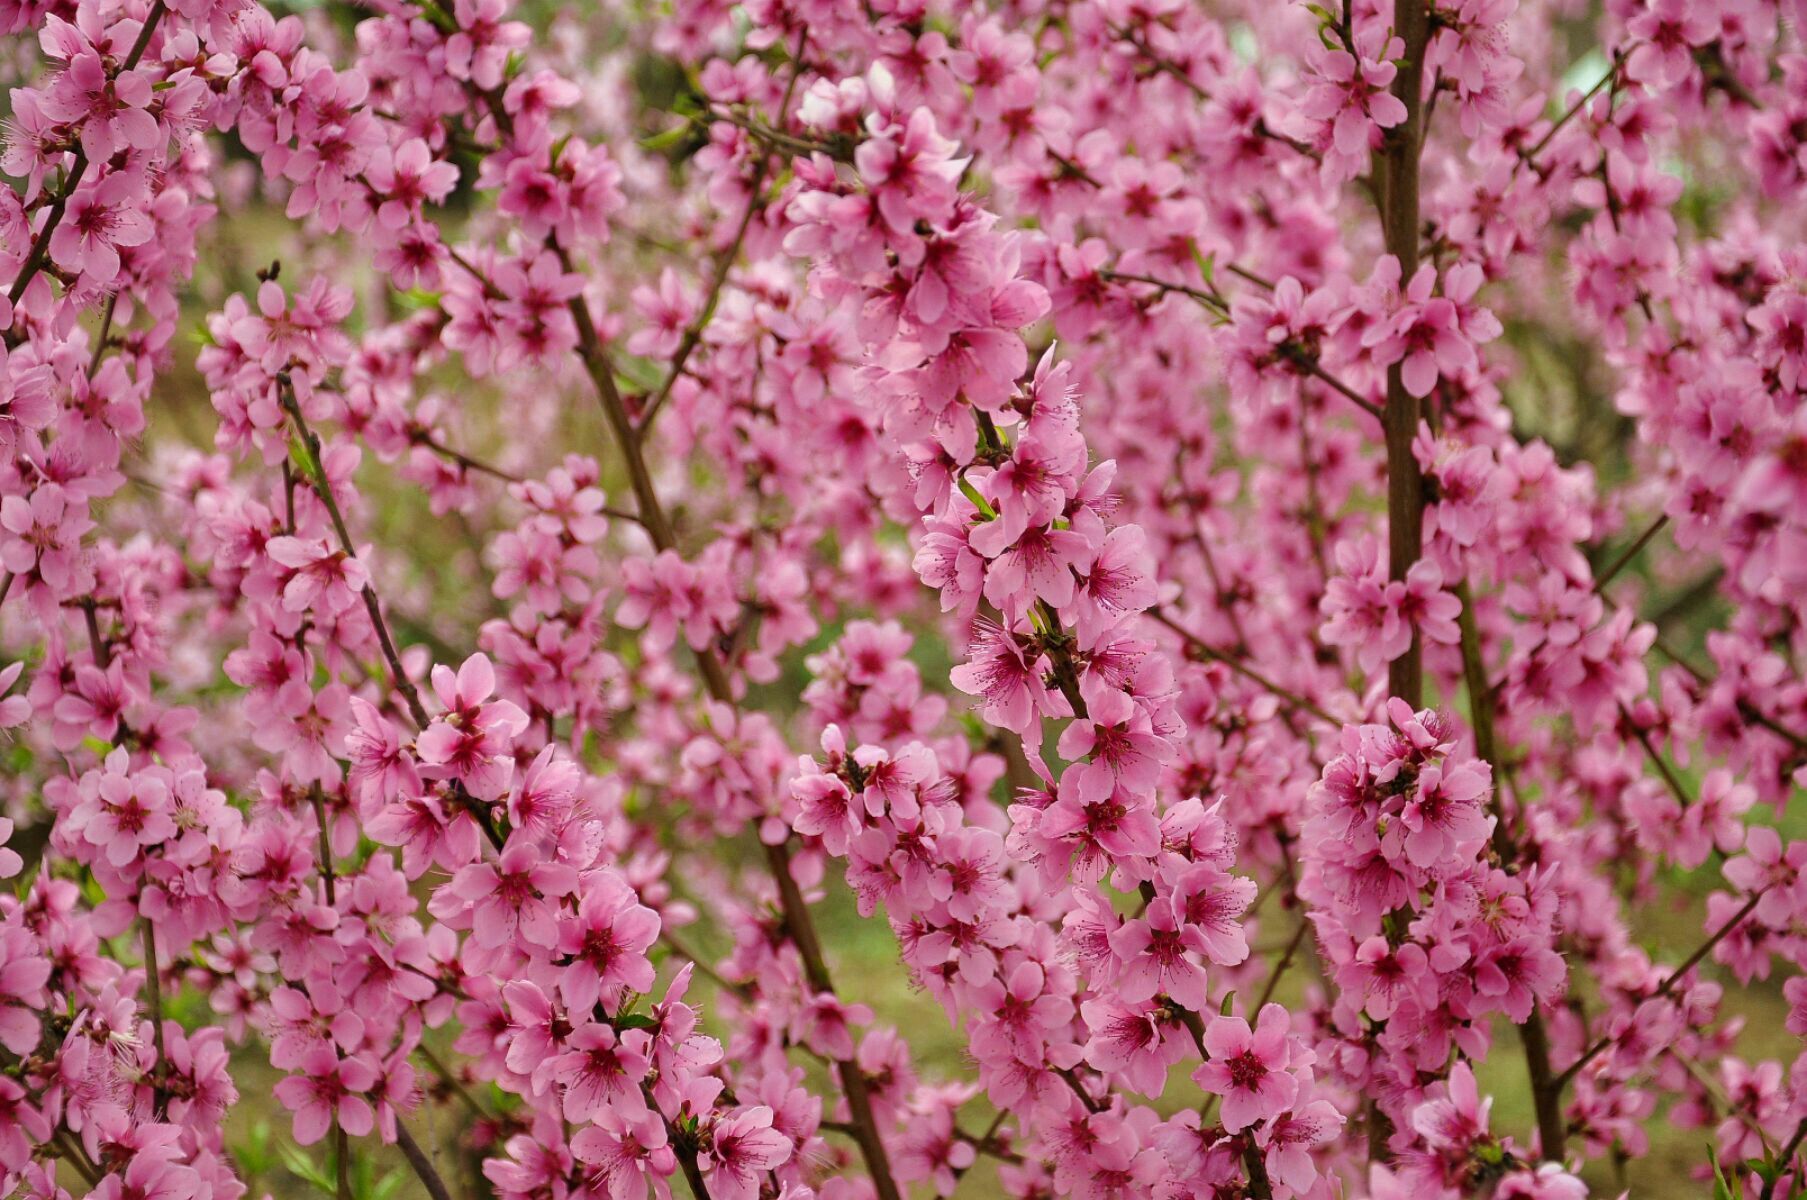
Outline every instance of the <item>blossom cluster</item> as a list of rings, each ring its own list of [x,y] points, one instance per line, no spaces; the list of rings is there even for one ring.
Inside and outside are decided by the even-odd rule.
[[[961,1192],[1092,1199],[1577,1197],[1662,1187],[1682,1128],[1697,1186],[1767,1200],[1807,1188],[1807,841],[1796,836],[1807,768],[1807,53],[1797,4],[1439,0],[846,3],[842,0],[692,0],[616,13],[488,0],[382,0],[351,10],[239,0],[0,0],[9,85],[0,167],[0,645],[0,903],[0,1193],[40,1200],[232,1200],[264,1187],[269,1155],[228,1135],[230,1110],[268,1091],[295,1175],[345,1200],[365,1165],[408,1172],[405,1188],[517,1200],[888,1200]]]

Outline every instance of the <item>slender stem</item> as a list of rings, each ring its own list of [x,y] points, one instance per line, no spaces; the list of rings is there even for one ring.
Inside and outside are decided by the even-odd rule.
[[[72,1136],[67,1129],[59,1127],[52,1140],[59,1152],[59,1156],[72,1165],[75,1169],[91,1187],[97,1186],[104,1176],[98,1166],[92,1162],[81,1143]]]
[[[1191,650],[1203,657],[1219,662],[1273,695],[1288,706],[1312,716],[1334,728],[1340,728],[1344,723],[1310,700],[1268,678],[1233,655],[1212,646],[1176,623],[1158,607],[1145,613],[1148,617],[1178,635]]]
[[[1649,734],[1622,703],[1619,708],[1621,719],[1630,729],[1681,808],[1685,810],[1691,806],[1692,798],[1683,783],[1656,747]]]
[[[102,320],[96,336],[87,372],[89,376],[93,376],[99,368],[110,337],[119,294],[117,290],[108,293],[103,310]]]
[[[1495,823],[1491,843],[1503,866],[1510,871],[1517,857],[1517,847],[1508,830],[1498,787],[1500,776],[1492,690],[1487,679],[1470,585],[1465,578],[1455,590],[1462,606],[1459,618],[1460,648],[1478,756],[1490,766],[1496,785],[1490,800]],[[1554,1084],[1548,1033],[1541,1012],[1534,1003],[1520,1034],[1543,1157],[1561,1162],[1566,1148],[1566,1124],[1561,1113],[1560,1088]]]
[[[317,820],[319,847],[319,862],[326,900],[329,906],[336,906],[336,879],[327,820],[323,789],[316,783],[310,789],[312,805]]]
[[[1683,977],[1702,961],[1722,940],[1736,930],[1755,909],[1767,892],[1766,887],[1753,893],[1742,907],[1708,938],[1678,967],[1666,977],[1649,999],[1662,999],[1670,996]],[[1559,1092],[1590,1062],[1613,1043],[1611,1034],[1603,1036],[1589,1046],[1556,1079],[1553,1085]]]
[[[1224,270],[1266,291],[1274,291],[1276,286],[1272,281],[1234,262],[1224,264]]]
[[[687,1183],[696,1200],[711,1200],[709,1190],[700,1170],[695,1149],[677,1147],[673,1145]]]
[[[1244,1144],[1243,1154],[1244,1164],[1248,1179],[1248,1195],[1254,1200],[1270,1200],[1273,1194],[1270,1180],[1266,1170],[1264,1155],[1260,1148],[1251,1137]]]
[[[1330,387],[1337,394],[1353,403],[1369,415],[1385,423],[1385,414],[1381,408],[1361,395],[1348,385],[1323,369],[1314,356],[1302,353],[1292,356],[1291,360],[1307,375]]]
[[[1429,6],[1426,0],[1394,0],[1393,30],[1405,47],[1391,91],[1405,106],[1407,119],[1389,132],[1381,170],[1380,210],[1386,250],[1398,260],[1402,287],[1417,272],[1420,256],[1419,162],[1423,138],[1422,90],[1425,54],[1430,34]],[[1402,362],[1389,366],[1384,424],[1388,479],[1389,578],[1400,581],[1421,555],[1424,494],[1421,469],[1412,448],[1421,414],[1421,403],[1405,386]],[[1423,703],[1422,641],[1415,631],[1408,650],[1389,664],[1389,693],[1418,709]]]
[[[569,304],[579,335],[578,353],[627,467],[640,521],[659,552],[676,548],[672,527],[656,492],[636,433],[614,378],[612,363],[598,336],[586,300],[579,294]],[[777,887],[786,929],[799,953],[807,982],[816,993],[833,993],[834,989],[809,908],[793,875],[788,843],[764,846],[768,868]],[[856,1138],[881,1200],[902,1200],[871,1105],[868,1081],[856,1061],[837,1061],[837,1072],[856,1131]],[[727,672],[714,650],[706,646],[694,655],[698,671],[710,696],[721,704],[737,705]],[[557,250],[567,270],[571,266],[562,249]]]
[[[1195,301],[1215,314],[1227,318],[1230,312],[1229,304],[1222,295],[1213,290],[1206,290],[1140,273],[1111,270],[1099,271],[1100,277],[1108,281],[1146,284],[1163,292],[1183,295]]]
[[[333,1121],[334,1153],[336,1172],[336,1200],[352,1200],[352,1193],[350,1177],[350,1152],[348,1135],[335,1116]]]
[[[485,474],[507,483],[522,483],[522,477],[475,458],[440,442],[430,434],[423,433],[416,438],[415,443],[424,447],[466,470]]]
[[[146,998],[157,1062],[152,1071],[153,1092],[158,1108],[162,1108],[168,1099],[164,1084],[168,1062],[163,1029],[163,1010],[160,974],[154,924],[147,918],[141,916],[140,922],[146,977]]]
[[[761,153],[750,184],[747,204],[732,239],[714,255],[711,284],[697,315],[685,330],[661,386],[646,408],[636,432],[643,438],[670,395],[714,315],[731,269],[737,259],[753,219],[762,206],[760,194],[769,176],[771,157],[769,153]],[[801,62],[807,43],[808,32],[806,27],[799,35],[793,59],[799,66],[791,73],[779,107],[778,120],[787,121],[794,90],[801,75]]]
[[[721,974],[672,930],[663,928],[658,936],[672,952],[693,965],[698,973],[724,991],[744,997],[750,994],[750,985],[730,980]]]
[[[1593,590],[1597,593],[1606,586],[1627,566],[1636,558],[1667,524],[1669,520],[1668,513],[1663,513],[1649,527],[1596,578]]]
[[[1791,1169],[1791,1162],[1807,1138],[1807,1117],[1803,1119],[1796,1127],[1789,1140],[1782,1148],[1776,1159],[1777,1168],[1775,1174],[1765,1182],[1759,1196],[1759,1200],[1773,1200],[1780,1181]]]
[[[1084,1107],[1093,1114],[1104,1111],[1104,1107],[1086,1090],[1072,1068],[1056,1068],[1055,1074],[1064,1080]]]
[[[1560,1085],[1553,1076],[1550,1041],[1541,1010],[1534,1005],[1521,1033],[1538,1130],[1541,1156],[1546,1160],[1562,1161],[1566,1152],[1567,1124],[1563,1116]]]
[[[303,444],[306,469],[311,478],[313,489],[328,513],[342,552],[349,556],[356,554],[351,536],[325,471],[320,440],[304,419],[287,377],[279,377],[282,405],[289,415]],[[395,690],[402,696],[409,714],[417,728],[425,729],[431,720],[420,697],[418,688],[406,673],[374,587],[367,582],[361,590],[360,595],[376,635]],[[461,782],[454,780],[451,786],[452,797],[471,815],[493,847],[500,851],[506,840],[489,806],[472,797]]]
[[[323,787],[316,783],[310,787],[310,797],[317,823],[319,847],[319,868],[328,905],[336,907],[336,881],[327,822]],[[351,1191],[349,1170],[350,1148],[347,1134],[335,1113],[332,1124],[338,1195],[338,1200],[350,1200]]]
[[[432,1200],[451,1200],[451,1194],[430,1157],[415,1140],[405,1125],[398,1120],[396,1124],[397,1144]]]
[[[304,467],[312,478],[317,495],[326,509],[338,539],[341,551],[349,556],[357,555],[354,544],[324,468],[320,440],[308,425],[295,398],[292,387],[285,377],[279,380],[283,408],[287,410],[306,451]],[[416,725],[423,729],[431,722],[417,689],[403,667],[392,636],[382,613],[381,604],[372,586],[367,582],[361,590],[361,597],[376,633],[395,688],[401,694]]]
[[[1521,154],[1520,163],[1535,166],[1535,160],[1565,126],[1584,110],[1588,102],[1615,77],[1623,63],[1629,48],[1621,48],[1613,57],[1606,74],[1583,94],[1580,98],[1563,113],[1546,133],[1532,147]]]
[[[86,172],[89,165],[85,150],[78,145],[62,186],[52,203],[45,223],[34,240],[24,263],[8,294],[9,300],[16,305],[44,263],[51,238],[66,213],[67,204]],[[166,11],[164,0],[155,0],[145,19],[138,36],[117,74],[133,71],[145,53],[156,27]],[[8,331],[6,339],[9,345],[17,345],[17,328]]]
[[[1264,985],[1263,990],[1253,1009],[1257,1014],[1272,998],[1280,980],[1290,967],[1311,926],[1311,922],[1302,916],[1297,928],[1285,948],[1282,958],[1270,974]]]
[[[476,1099],[443,1061],[423,1041],[416,1045],[415,1050],[427,1063],[434,1072],[473,1114],[477,1119],[488,1119],[492,1114]]]
[[[1383,410],[1344,382],[1324,369],[1313,352],[1289,342],[1278,351],[1295,370],[1324,384],[1374,418],[1384,420]],[[1230,313],[1229,303],[1220,293],[1139,273],[1105,270],[1098,274],[1107,281],[1144,284],[1166,292],[1185,296],[1193,300],[1221,319],[1228,320]],[[1269,289],[1274,285],[1231,263],[1226,269]]]

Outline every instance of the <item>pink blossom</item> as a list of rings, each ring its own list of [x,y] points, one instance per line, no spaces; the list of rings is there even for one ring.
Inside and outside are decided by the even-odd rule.
[[[1204,1043],[1209,1058],[1194,1074],[1201,1087],[1223,1097],[1222,1108],[1224,1127],[1233,1133],[1287,1111],[1297,1094],[1297,1080],[1288,1070],[1292,1057],[1288,1014],[1279,1004],[1263,1005],[1253,1031],[1243,1018],[1225,1015],[1212,1018],[1205,1030]]]
[[[369,1135],[374,1125],[374,1112],[365,1095],[378,1081],[378,1071],[360,1055],[341,1059],[331,1047],[319,1046],[308,1053],[301,1063],[302,1074],[289,1076],[275,1084],[274,1095],[294,1113],[294,1136],[299,1145],[312,1145],[322,1139],[334,1121],[351,1136]]]

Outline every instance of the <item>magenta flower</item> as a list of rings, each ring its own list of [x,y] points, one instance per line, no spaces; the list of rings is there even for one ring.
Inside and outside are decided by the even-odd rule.
[[[1288,1014],[1279,1004],[1263,1005],[1253,1031],[1241,1016],[1215,1016],[1208,1022],[1203,1040],[1209,1058],[1193,1075],[1204,1090],[1222,1096],[1222,1118],[1225,1129],[1233,1133],[1280,1115],[1290,1109],[1298,1090],[1298,1080],[1287,1070],[1293,1058]]]
[[[1414,1130],[1433,1148],[1464,1156],[1475,1142],[1488,1136],[1490,1099],[1479,1096],[1473,1071],[1466,1061],[1458,1061],[1451,1070],[1441,1098],[1427,1100],[1413,1109],[1411,1119]]]
[[[45,97],[45,112],[55,120],[79,126],[83,150],[91,163],[106,163],[120,150],[152,151],[165,136],[148,110],[153,97],[153,80],[139,71],[111,73],[100,54],[89,48],[72,56]],[[79,44],[87,39],[52,13],[49,18],[57,23],[46,27],[44,38],[70,37]],[[135,186],[142,190],[142,179]]]
[[[34,574],[47,587],[61,594],[77,580],[81,538],[93,527],[84,500],[52,482],[32,489],[28,495],[10,494],[0,498],[0,565],[15,575]]]
[[[1189,955],[1202,949],[1202,939],[1182,925],[1168,903],[1152,902],[1145,916],[1127,921],[1110,936],[1110,947],[1117,960],[1117,993],[1126,1003],[1138,1003],[1163,994],[1195,1012],[1209,1007],[1206,970]]]
[[[773,1111],[764,1105],[741,1109],[716,1122],[704,1152],[697,1157],[708,1181],[711,1196],[731,1200],[754,1200],[758,1196],[761,1178],[787,1161],[793,1152],[790,1140],[773,1128]]]
[[[645,1031],[631,1030],[618,1036],[614,1028],[599,1022],[583,1022],[564,1040],[569,1050],[552,1059],[550,1077],[563,1088],[562,1112],[567,1120],[582,1123],[607,1107],[631,1119],[648,1110],[640,1087],[650,1063],[647,1053],[649,1038]]]
[[[358,697],[352,697],[348,702],[356,726],[345,738],[345,753],[350,762],[348,777],[352,787],[366,796],[387,802],[405,795],[417,795],[420,790],[420,779],[412,757],[404,749],[400,735],[393,723],[372,705]]]
[[[1074,763],[1067,774],[1076,776],[1076,795],[1086,803],[1105,801],[1119,787],[1133,795],[1152,794],[1163,763],[1172,757],[1172,749],[1166,740],[1154,734],[1146,713],[1121,691],[1098,688],[1088,699],[1088,717],[1072,721],[1061,734],[1057,748],[1062,757]]]
[[[307,1054],[301,1065],[302,1074],[288,1076],[274,1086],[275,1097],[294,1114],[293,1136],[303,1147],[320,1141],[334,1122],[355,1138],[368,1135],[374,1127],[374,1111],[364,1094],[377,1085],[380,1072],[360,1054],[342,1059],[330,1046],[317,1046]]]
[[[109,753],[104,771],[92,772],[82,779],[81,800],[70,813],[69,823],[109,866],[122,869],[138,861],[145,850],[177,836],[171,793],[165,781],[153,775],[131,773],[128,754],[121,748]]]
[[[577,890],[578,873],[568,865],[544,861],[537,846],[520,838],[511,840],[494,865],[484,862],[462,868],[442,895],[454,896],[473,905],[471,923],[477,944],[496,948],[507,944],[517,936],[525,943],[549,949],[558,943],[558,900]]]
[[[1103,999],[1087,1001],[1080,1007],[1091,1036],[1086,1045],[1086,1062],[1099,1071],[1120,1074],[1137,1092],[1156,1098],[1163,1092],[1169,1068],[1186,1054],[1184,1031],[1163,1005],[1151,1000],[1133,1006]]]
[[[651,990],[655,974],[647,953],[657,938],[662,924],[658,914],[638,901],[635,891],[616,872],[604,871],[588,875],[581,884],[575,920],[566,920],[560,923],[558,948],[571,959],[558,978],[560,994],[570,1012],[588,1012],[604,992],[620,988],[643,993]]]
[[[317,606],[328,616],[339,614],[359,603],[361,590],[369,584],[369,572],[359,559],[342,551],[330,549],[322,539],[309,540],[285,536],[271,539],[267,547],[271,560],[291,570],[282,594],[283,606],[291,612],[301,612]]]
[[[985,720],[1038,741],[1041,713],[1052,710],[1054,704],[1044,683],[1045,659],[1032,654],[1013,633],[983,620],[976,625],[968,663],[954,667],[949,678],[957,689],[983,699]]]
[[[837,776],[809,770],[815,766],[814,760],[806,758],[804,772],[791,784],[791,793],[800,808],[791,827],[804,836],[821,838],[824,846],[831,854],[845,855],[852,840],[863,828],[864,803],[857,803],[846,783]]]
[[[113,283],[121,268],[119,249],[141,246],[153,236],[152,222],[140,211],[145,183],[129,173],[110,174],[93,186],[81,188],[70,199],[65,215],[50,240],[50,252],[57,265],[102,286]]]
[[[416,738],[416,750],[421,762],[432,769],[425,774],[459,780],[475,798],[496,801],[507,791],[515,765],[511,751],[513,739],[525,729],[529,718],[517,705],[507,700],[489,700],[495,689],[495,674],[486,655],[472,654],[455,673],[441,664],[432,670],[432,686],[445,711]]]

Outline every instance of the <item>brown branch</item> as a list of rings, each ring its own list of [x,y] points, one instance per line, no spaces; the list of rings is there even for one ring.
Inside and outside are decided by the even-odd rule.
[[[1470,584],[1464,578],[1455,591],[1462,606],[1458,623],[1465,685],[1469,699],[1477,756],[1488,764],[1496,784],[1489,801],[1495,824],[1490,842],[1504,869],[1513,870],[1518,849],[1506,826],[1506,816],[1500,797],[1501,766],[1497,747],[1493,690],[1488,683]],[[1566,1145],[1566,1126],[1562,1114],[1560,1089],[1553,1080],[1548,1033],[1541,1013],[1534,1002],[1521,1036],[1542,1153],[1548,1159],[1562,1161]]]
[[[285,376],[278,378],[282,405],[288,413],[306,452],[303,466],[312,478],[316,493],[328,513],[343,553],[355,558],[356,549],[324,468],[319,438],[308,425],[297,403],[291,383]],[[416,726],[423,729],[431,722],[416,686],[406,673],[382,612],[380,602],[371,584],[365,583],[360,594],[377,636],[395,688],[403,698]]]
[[[1634,542],[1605,568],[1596,579],[1593,590],[1598,594],[1627,566],[1639,555],[1667,524],[1669,520],[1668,514],[1664,513],[1657,518]]]
[[[398,1119],[396,1123],[397,1144],[432,1200],[451,1200],[451,1193],[428,1155],[415,1140],[405,1125]]]
[[[672,527],[653,484],[636,431],[615,381],[611,359],[599,338],[586,299],[580,294],[568,302],[578,332],[578,353],[627,468],[639,517],[658,551],[676,549]],[[833,994],[834,988],[808,906],[792,873],[789,842],[764,846],[768,867],[776,885],[786,928],[799,953],[809,985],[815,992]],[[837,1073],[858,1134],[857,1139],[880,1200],[902,1200],[871,1105],[868,1081],[856,1061],[837,1061]],[[712,648],[706,647],[694,654],[698,671],[712,699],[738,708],[726,669]],[[573,271],[568,254],[554,243],[564,269]]]
[[[1394,0],[1393,31],[1403,40],[1404,52],[1391,90],[1406,108],[1406,120],[1388,132],[1381,169],[1380,210],[1386,251],[1398,260],[1402,285],[1416,274],[1420,258],[1419,162],[1423,138],[1422,92],[1424,63],[1430,33],[1429,6],[1426,0]],[[1388,366],[1384,426],[1388,476],[1389,577],[1400,581],[1421,556],[1424,495],[1421,468],[1412,449],[1422,411],[1421,401],[1406,388],[1401,361]],[[1415,631],[1408,650],[1389,664],[1388,690],[1416,709],[1423,704],[1422,639]]]
[[[1146,615],[1181,638],[1189,648],[1202,657],[1218,662],[1270,693],[1290,707],[1312,716],[1334,728],[1340,728],[1344,723],[1308,699],[1268,678],[1245,663],[1238,657],[1210,645],[1175,622],[1158,607],[1147,611]]]
[[[644,437],[658,413],[669,398],[688,361],[713,318],[730,271],[739,254],[753,219],[762,206],[760,193],[769,177],[771,154],[761,153],[750,184],[747,204],[731,241],[719,250],[714,257],[710,287],[697,315],[685,330],[662,385],[647,406],[638,425],[637,436]],[[800,69],[791,71],[779,108],[779,121],[788,120],[791,101],[801,73]],[[807,44],[808,31],[806,26],[799,36],[793,59],[800,64]]]
[[[1803,1118],[1795,1129],[1788,1142],[1783,1146],[1776,1159],[1777,1168],[1775,1174],[1765,1182],[1759,1196],[1759,1200],[1773,1200],[1779,1181],[1791,1171],[1790,1162],[1798,1152],[1807,1136],[1807,1118]]]
[[[1279,347],[1277,353],[1298,372],[1327,385],[1335,392],[1378,420],[1384,420],[1382,409],[1323,368],[1315,353],[1303,346],[1289,342]],[[1115,282],[1138,283],[1154,287],[1165,293],[1183,295],[1195,301],[1219,318],[1226,320],[1230,317],[1230,305],[1221,293],[1138,273],[1105,270],[1099,272],[1100,278]],[[1228,269],[1271,289],[1272,285],[1232,264]]]
[[[475,458],[440,442],[429,433],[423,432],[414,436],[413,443],[427,449],[465,470],[487,475],[506,483],[522,483],[524,478]]]
[[[711,1200],[707,1186],[699,1167],[697,1155],[694,1149],[680,1144],[678,1139],[673,1138],[673,1147],[688,1185],[696,1200]]]
[[[1272,998],[1281,978],[1290,967],[1311,926],[1309,919],[1301,917],[1296,931],[1285,947],[1283,957],[1270,974],[1252,1011],[1258,1013]]]
[[[1696,949],[1682,964],[1669,974],[1648,999],[1664,999],[1670,996],[1683,977],[1702,961],[1726,937],[1736,930],[1755,909],[1766,894],[1767,887],[1753,893],[1742,907]],[[1574,1079],[1585,1066],[1612,1044],[1614,1037],[1610,1034],[1604,1035],[1584,1050],[1579,1057],[1556,1078],[1554,1085],[1558,1092]]]
[[[152,1071],[153,1092],[158,1109],[167,1104],[168,1096],[164,1083],[168,1063],[163,1030],[163,1012],[160,971],[158,964],[154,924],[147,918],[141,917],[140,921],[146,974],[146,995],[157,1062]]]
[[[51,238],[66,213],[67,203],[85,175],[89,164],[85,151],[78,143],[63,183],[52,203],[45,223],[34,240],[18,275],[8,292],[9,301],[16,304],[44,263]],[[154,0],[135,41],[115,76],[134,70],[145,52],[157,26],[166,11],[164,0]],[[9,346],[17,345],[20,339],[16,328],[7,332],[6,341]]]

